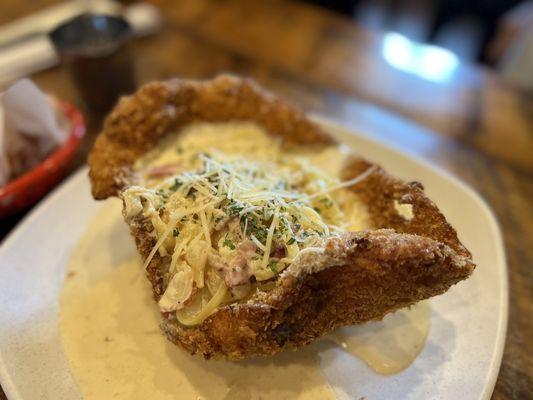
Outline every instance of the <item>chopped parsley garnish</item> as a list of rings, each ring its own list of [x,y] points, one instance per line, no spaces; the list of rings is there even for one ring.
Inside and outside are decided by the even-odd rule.
[[[266,241],[268,233],[268,231],[266,228],[253,224],[252,229],[252,231],[254,235],[259,241],[263,243]]]
[[[288,245],[293,245],[291,244],[295,243],[296,239],[293,237],[291,237],[287,242]]]
[[[180,232],[178,228],[174,228],[173,231],[173,237],[178,237],[178,236]]]
[[[268,233],[268,229],[261,225],[255,217],[251,217],[248,213],[248,215],[242,217],[240,223],[241,223],[241,227],[245,236],[247,236],[252,233],[260,242],[265,243]]]
[[[268,266],[273,273],[277,274],[278,270],[277,269],[277,264],[279,264],[275,261],[271,260],[268,264]]]
[[[228,208],[228,212],[231,216],[235,216],[237,215],[243,210],[244,206],[232,200],[231,200],[230,204]]]
[[[190,197],[194,199],[196,198],[196,195],[197,189],[193,187],[190,187],[186,195],[186,197]]]
[[[232,250],[236,249],[235,248],[235,246],[233,242],[226,236],[224,240],[223,245],[230,248]]]
[[[261,228],[259,228],[254,231],[254,233],[255,237],[262,243],[266,241],[268,232],[266,231],[268,230]]]
[[[174,192],[178,190],[182,185],[183,184],[177,177],[176,179],[175,177],[173,185],[168,189]]]
[[[169,194],[163,189],[159,189],[156,191],[157,195],[158,195],[164,199],[162,200],[166,200],[169,196]]]
[[[290,227],[289,223],[286,218],[282,218],[284,217],[280,218],[279,226],[278,228],[281,233],[285,233]],[[281,207],[280,210],[281,212],[284,207]],[[285,210],[282,211],[285,212]]]

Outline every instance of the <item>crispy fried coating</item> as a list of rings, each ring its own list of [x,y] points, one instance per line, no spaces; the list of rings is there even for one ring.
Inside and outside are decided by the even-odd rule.
[[[277,98],[262,91],[250,80],[224,75],[210,81],[173,80],[147,84],[132,96],[122,98],[110,115],[106,118],[103,130],[97,139],[88,159],[93,196],[97,199],[104,199],[118,194],[120,190],[132,182],[133,177],[131,167],[137,158],[156,145],[159,139],[169,132],[175,131],[193,122],[221,122],[237,120],[250,120],[264,126],[269,133],[281,137],[285,145],[304,143],[317,146],[334,143],[334,139],[315,124],[307,119],[304,113],[295,109]]]
[[[403,183],[378,167],[366,180],[351,188],[367,205],[375,230],[345,233],[339,237],[324,239],[321,252],[302,255],[277,277],[274,289],[268,292],[259,292],[246,302],[223,306],[196,328],[181,326],[173,313],[163,314],[161,327],[168,339],[192,354],[200,353],[205,357],[223,357],[234,360],[269,355],[308,344],[339,327],[381,319],[386,314],[447,291],[454,284],[468,277],[475,267],[468,251],[459,241],[455,232],[433,202],[426,197],[419,182]],[[317,146],[335,143],[334,139],[297,109],[260,89],[249,80],[224,75],[206,82],[178,80],[148,84],[131,97],[123,98],[107,119],[89,157],[90,173],[93,196],[100,199],[118,195],[120,191],[137,180],[131,168],[135,160],[155,145],[165,135],[195,121],[220,122],[238,120],[253,121],[263,126],[268,133],[281,138],[283,147],[296,144]],[[170,278],[168,272],[169,259],[156,253],[147,268],[147,276],[151,283],[155,301],[163,294]],[[148,223],[139,218],[130,221],[130,229],[140,253],[145,260],[155,243]],[[343,180],[355,177],[373,164],[353,155],[343,169]],[[408,219],[398,213],[397,204],[411,204],[414,217]]]

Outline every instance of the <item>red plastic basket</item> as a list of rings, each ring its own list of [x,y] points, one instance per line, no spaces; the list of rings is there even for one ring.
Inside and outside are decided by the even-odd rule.
[[[58,110],[63,113],[67,119],[70,125],[70,135],[66,142],[47,157],[37,166],[16,179],[10,182],[5,186],[0,188],[0,219],[23,209],[35,203],[45,195],[64,177],[86,131],[86,127],[84,118],[81,112],[71,104],[63,101],[57,101]]]

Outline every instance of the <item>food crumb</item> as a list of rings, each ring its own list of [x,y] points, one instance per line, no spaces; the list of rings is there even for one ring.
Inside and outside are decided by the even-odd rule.
[[[411,221],[414,217],[413,205],[408,203],[401,203],[396,200],[394,200],[394,206],[398,214],[406,220]]]
[[[76,272],[72,271],[71,271],[67,273],[67,279],[73,278],[76,274]]]
[[[112,340],[110,337],[106,336],[104,338],[104,342],[111,342]]]

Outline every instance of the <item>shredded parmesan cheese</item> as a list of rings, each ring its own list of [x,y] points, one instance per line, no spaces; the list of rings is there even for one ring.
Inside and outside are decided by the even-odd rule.
[[[144,263],[146,269],[157,252],[163,257],[169,255],[168,268],[171,280],[160,304],[162,311],[175,311],[179,322],[187,326],[199,324],[222,304],[249,293],[254,281],[264,281],[274,278],[302,254],[323,252],[322,247],[312,247],[317,239],[334,235],[355,225],[344,213],[345,205],[357,202],[345,196],[338,196],[345,189],[361,182],[374,171],[373,167],[353,179],[341,183],[336,175],[321,170],[302,152],[285,154],[277,142],[268,136],[256,125],[245,123],[191,125],[180,134],[166,139],[161,147],[149,153],[135,164],[138,175],[144,177],[144,186],[132,186],[122,193],[125,217],[129,220],[141,218],[153,227],[154,245]],[[190,287],[194,282],[194,293]]]

